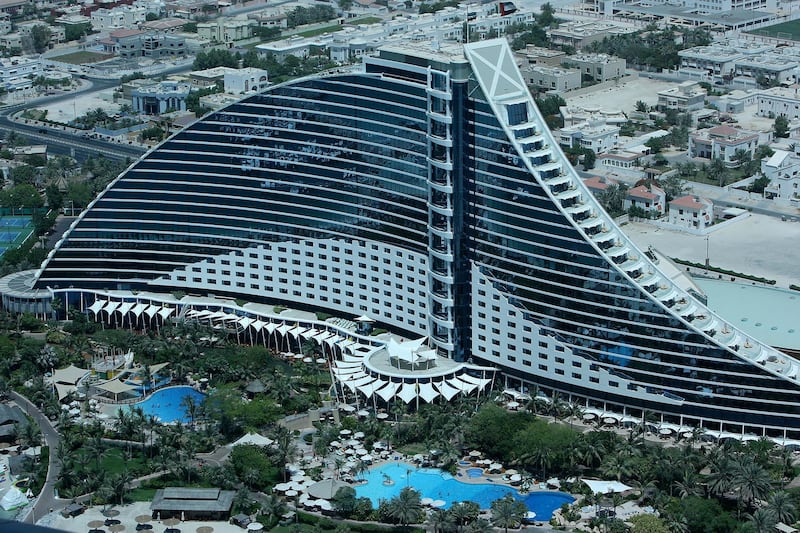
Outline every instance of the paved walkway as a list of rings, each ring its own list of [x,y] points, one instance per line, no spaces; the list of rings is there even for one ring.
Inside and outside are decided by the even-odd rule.
[[[55,484],[59,476],[61,467],[58,463],[56,456],[60,436],[46,416],[32,403],[28,399],[13,391],[8,394],[19,406],[22,410],[38,424],[45,442],[50,451],[47,478],[39,496],[23,520],[24,523],[36,523],[36,516],[40,517],[52,510],[64,505],[69,501],[57,498],[55,492]]]

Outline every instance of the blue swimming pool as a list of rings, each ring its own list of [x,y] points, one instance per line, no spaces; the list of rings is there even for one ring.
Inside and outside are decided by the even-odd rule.
[[[525,503],[529,510],[535,512],[537,521],[547,521],[552,517],[552,513],[566,503],[574,503],[574,498],[568,494],[557,492],[535,492],[522,495],[512,488],[504,485],[487,483],[475,484],[462,483],[452,476],[437,469],[420,469],[404,463],[391,463],[372,469],[364,476],[367,482],[355,487],[357,497],[368,497],[376,508],[381,499],[390,499],[396,496],[404,487],[409,486],[420,492],[423,497],[445,501],[444,508],[449,508],[454,502],[471,501],[476,503],[483,509],[489,509],[492,502],[508,494]]]
[[[175,422],[188,423],[191,421],[185,407],[182,403],[185,397],[190,396],[194,398],[196,404],[199,405],[205,400],[206,395],[188,386],[176,386],[162,389],[155,392],[145,400],[134,404],[132,406],[141,407],[146,415],[157,417],[161,423],[171,423]]]
[[[466,469],[466,471],[468,478],[477,478],[482,477],[482,476],[484,472],[482,468],[470,468]]]

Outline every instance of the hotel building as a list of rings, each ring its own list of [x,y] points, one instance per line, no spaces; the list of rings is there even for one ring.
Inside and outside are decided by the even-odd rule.
[[[536,107],[505,40],[497,39],[460,46],[428,43],[386,46],[359,69],[290,81],[212,113],[151,151],[111,183],[74,223],[24,289],[22,279],[1,281],[5,306],[20,306],[26,294],[60,298],[72,307],[101,309],[108,298],[125,302],[127,312],[142,313],[141,299],[178,292],[287,305],[343,316],[367,315],[387,329],[412,337],[427,336],[437,356],[498,368],[508,389],[558,391],[566,398],[635,424],[648,410],[676,428],[703,427],[715,435],[766,435],[778,440],[800,438],[799,362],[726,323],[634,245],[603,210],[565,158]]]

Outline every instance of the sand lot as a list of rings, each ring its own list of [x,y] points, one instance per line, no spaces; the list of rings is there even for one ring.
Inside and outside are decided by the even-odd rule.
[[[708,253],[711,265],[777,280],[777,287],[787,288],[791,284],[800,284],[800,223],[787,221],[763,215],[754,215],[713,232],[708,237]],[[703,263],[706,257],[706,237],[666,230],[642,223],[629,223],[622,228],[641,249],[651,245],[668,256]]]

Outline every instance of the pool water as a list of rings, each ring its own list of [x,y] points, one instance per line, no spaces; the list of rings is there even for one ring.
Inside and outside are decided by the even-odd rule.
[[[444,508],[449,508],[454,502],[469,501],[477,503],[481,509],[489,509],[493,501],[510,494],[516,499],[525,503],[529,510],[535,512],[537,521],[547,521],[552,517],[552,513],[566,503],[571,504],[576,500],[568,494],[557,492],[535,492],[522,495],[512,488],[504,485],[491,483],[473,484],[463,483],[449,474],[436,469],[418,469],[405,463],[390,463],[373,469],[364,475],[367,483],[355,486],[357,497],[368,497],[376,508],[381,499],[388,500],[398,495],[404,487],[409,486],[420,492],[420,496],[445,501]],[[391,480],[391,484],[385,484],[386,479]]]
[[[467,476],[470,478],[478,478],[482,476],[484,472],[482,468],[470,468],[466,469]]]
[[[146,415],[157,417],[161,423],[172,423],[176,422],[189,423],[191,420],[182,403],[185,397],[190,396],[194,398],[197,405],[200,406],[206,397],[206,395],[188,386],[176,386],[158,390],[144,400],[132,405],[136,407],[141,407]]]

